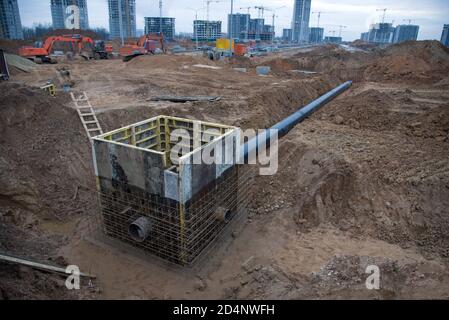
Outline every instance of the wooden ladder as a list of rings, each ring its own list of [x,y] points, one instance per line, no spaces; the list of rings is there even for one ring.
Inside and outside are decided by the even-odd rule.
[[[81,95],[77,97],[71,92],[70,94],[85,130],[91,142],[93,137],[103,134],[103,132],[101,128],[97,118],[88,98],[88,97],[85,91]]]

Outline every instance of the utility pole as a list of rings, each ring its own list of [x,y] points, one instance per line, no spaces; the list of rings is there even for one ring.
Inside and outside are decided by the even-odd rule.
[[[326,13],[324,12],[319,11],[317,12],[312,12],[312,14],[318,14],[318,17],[317,28],[321,27],[320,26],[320,18],[322,13]]]
[[[194,21],[193,28],[194,26],[194,30],[196,41],[196,47],[198,51],[199,46],[198,29],[198,25],[195,31],[195,23]],[[195,9],[190,7],[185,8],[194,11],[195,11],[195,21],[199,22],[198,21],[198,11],[203,10],[204,8],[204,7],[199,9]]]
[[[198,35],[198,27],[197,25],[196,32],[194,29],[196,37],[196,48],[198,51],[199,46]],[[197,23],[198,25],[198,11],[196,11],[195,14],[195,20]],[[195,30],[195,22],[194,24],[194,28]]]
[[[162,9],[163,7],[162,0],[159,1],[160,17],[160,36],[162,36]]]
[[[233,11],[234,0],[231,0],[231,9],[230,30],[229,36],[230,44],[230,59],[232,56],[233,51],[232,46],[233,40],[232,31]]]

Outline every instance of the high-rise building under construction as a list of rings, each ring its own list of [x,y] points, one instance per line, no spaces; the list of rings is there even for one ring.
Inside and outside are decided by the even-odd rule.
[[[294,7],[292,23],[292,37],[294,42],[309,42],[309,25],[311,10],[311,0],[295,0]]]
[[[144,17],[145,31],[146,34],[158,33],[162,33],[166,39],[170,40],[174,39],[175,35],[175,18],[169,17]]]
[[[87,0],[51,0],[50,4],[51,8],[52,21],[54,29],[62,29],[67,28],[66,23],[66,19],[70,18],[70,12],[67,12],[67,8],[73,5],[77,6],[79,10],[79,25],[80,29],[89,29],[88,15]]]
[[[136,5],[135,0],[108,0],[109,10],[109,26],[110,34],[111,38],[132,38],[136,37]]]
[[[414,25],[408,24],[410,25],[400,25],[396,26],[393,37],[393,43],[400,43],[406,41],[416,41],[418,37],[419,30],[419,26],[418,25]]]
[[[0,0],[0,38],[5,39],[23,39],[23,34],[20,16],[17,0]]]
[[[214,41],[222,37],[222,23],[223,22],[219,21],[194,20],[194,30],[193,39],[197,39],[200,41]]]
[[[449,24],[445,24],[443,28],[442,37],[441,35],[441,40],[440,40],[442,44],[448,47],[449,47]]]

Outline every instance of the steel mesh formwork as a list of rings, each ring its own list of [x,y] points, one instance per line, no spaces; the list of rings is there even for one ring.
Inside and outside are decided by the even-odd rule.
[[[138,188],[105,179],[99,178],[99,186],[98,190],[100,210],[100,217],[105,234],[148,252],[170,262],[182,265],[191,265],[198,259],[230,223],[246,211],[251,195],[251,187],[254,175],[254,169],[249,166],[236,165],[229,169],[218,179],[209,184],[185,204],[157,195],[148,193]],[[151,236],[141,242],[136,242],[129,234],[128,225],[138,217],[142,216],[152,220]],[[217,218],[217,209],[222,207],[229,209],[229,220],[223,221]]]

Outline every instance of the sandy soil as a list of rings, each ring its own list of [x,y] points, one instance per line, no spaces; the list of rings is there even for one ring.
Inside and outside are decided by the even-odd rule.
[[[94,283],[75,293],[65,290],[61,279],[53,275],[5,265],[0,270],[0,298],[123,298],[127,299],[216,298],[282,299],[317,298],[440,298],[449,299],[449,211],[449,92],[448,87],[449,55],[446,49],[433,42],[418,42],[375,51],[350,53],[334,46],[288,52],[251,60],[239,59],[229,64],[212,62],[195,56],[144,56],[127,63],[118,60],[62,63],[48,66],[36,73],[17,73],[11,83],[1,83],[0,176],[0,251],[63,265],[75,264],[99,277]],[[279,153],[280,167],[276,176],[255,178],[249,215],[241,221],[200,264],[183,270],[106,241],[97,235],[95,188],[88,140],[67,96],[60,92],[54,99],[33,88],[52,78],[58,85],[63,81],[57,71],[63,64],[70,70],[75,92],[86,91],[99,115],[103,129],[110,130],[159,114],[173,115],[218,122],[249,128],[268,127],[344,80],[356,80],[352,88],[297,127],[281,140]],[[148,101],[152,97],[166,94],[222,96],[222,101],[178,104]],[[366,266],[377,264],[381,270],[381,291],[365,289]],[[255,74],[257,64],[272,66],[272,74],[264,77]],[[196,64],[211,65],[222,69],[198,68]],[[248,73],[237,72],[233,67],[247,67]],[[296,70],[316,71],[307,75]]]

